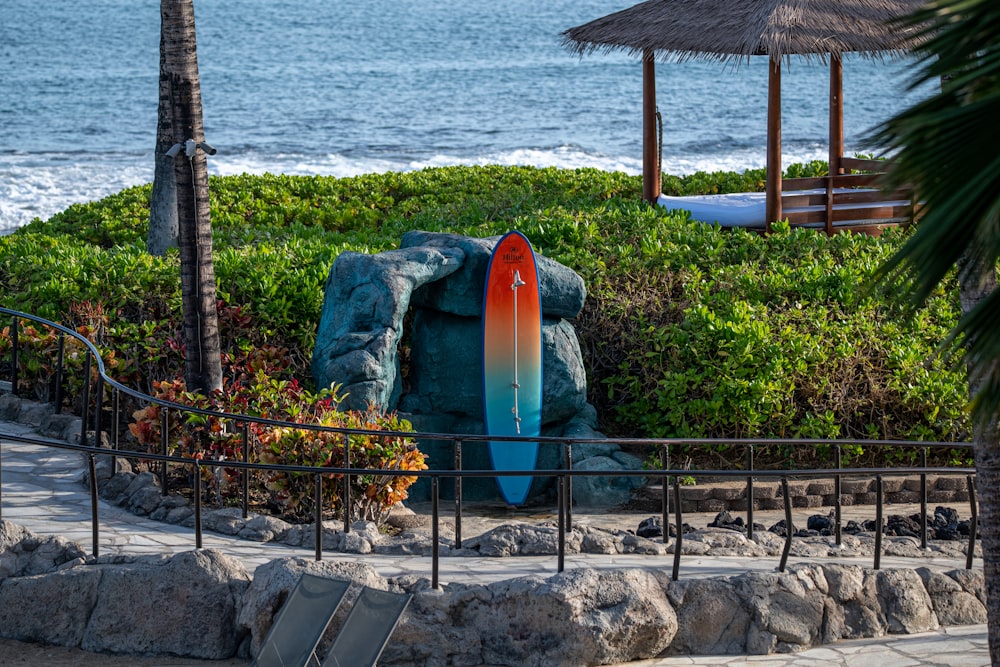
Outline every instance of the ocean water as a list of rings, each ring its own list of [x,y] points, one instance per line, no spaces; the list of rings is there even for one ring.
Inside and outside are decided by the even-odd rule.
[[[489,164],[588,167],[637,173],[641,171],[641,65],[624,54],[575,56],[561,44],[561,31],[631,5],[624,0],[195,0],[206,138],[219,152],[208,161],[211,174],[272,173],[347,175],[458,164]],[[3,0],[0,9],[0,235],[38,218],[45,218],[75,202],[89,201],[152,179],[156,118],[160,3],[149,0]],[[708,62],[657,65],[658,103],[664,119],[663,171],[676,174],[764,166],[766,130],[766,60],[754,59],[737,67]],[[845,63],[845,110],[847,151],[859,150],[866,132],[926,93],[907,93],[910,63],[875,63],[850,57]],[[783,76],[784,164],[826,157],[828,69],[822,63],[793,60]]]

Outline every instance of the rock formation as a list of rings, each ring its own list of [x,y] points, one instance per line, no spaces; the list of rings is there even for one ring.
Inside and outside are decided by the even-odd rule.
[[[448,234],[413,231],[404,235],[399,249],[374,255],[346,252],[337,257],[329,273],[311,370],[318,387],[337,385],[347,394],[344,409],[365,409],[371,404],[381,410],[397,410],[419,431],[429,433],[482,434],[482,304],[485,275],[492,250],[500,237],[481,239]],[[580,314],[587,294],[582,278],[569,268],[541,255],[537,256],[543,319],[543,436],[598,437],[595,412],[586,399],[586,376],[578,340],[570,320]],[[574,466],[608,472],[609,476],[583,478],[574,490],[577,503],[613,505],[627,500],[632,489],[643,484],[640,477],[614,477],[616,470],[641,468],[641,462],[613,445],[595,445],[597,461],[582,461],[574,455]],[[432,467],[451,468],[453,458],[450,443],[424,441],[420,443]],[[483,443],[469,443],[463,455],[465,469],[490,469],[490,463]],[[539,469],[565,468],[565,454],[558,445],[542,445],[539,455]],[[469,479],[462,488],[469,499],[493,498],[496,492],[491,479]],[[409,359],[404,386],[399,347],[404,338],[409,341]],[[533,496],[551,486],[552,479],[536,478]],[[412,322],[411,332],[403,331],[406,322]],[[419,485],[412,494],[421,497]]]
[[[321,656],[362,587],[411,592],[414,597],[378,664],[427,667],[442,665],[570,666],[616,664],[674,654],[763,654],[794,651],[841,639],[919,633],[944,625],[982,623],[986,620],[983,570],[873,569],[859,565],[835,563],[793,565],[785,572],[750,572],[737,576],[673,581],[663,569],[597,570],[578,568],[550,576],[525,576],[488,584],[447,584],[435,590],[427,578],[408,575],[387,580],[364,562],[316,561],[310,558],[280,558],[258,567],[252,578],[238,561],[210,549],[165,557],[111,557],[87,560],[77,545],[44,541],[12,523],[0,522],[0,637],[78,647],[97,652],[181,656],[205,659],[255,656],[286,596],[303,572],[350,581],[353,585],[319,649]],[[480,538],[478,549],[491,542],[498,553],[531,553],[547,536],[498,530],[497,535]],[[711,528],[702,534],[752,546],[741,534]],[[50,545],[32,559],[19,557],[43,544]],[[684,545],[696,544],[697,531],[685,536]],[[584,530],[577,542],[597,537]]]

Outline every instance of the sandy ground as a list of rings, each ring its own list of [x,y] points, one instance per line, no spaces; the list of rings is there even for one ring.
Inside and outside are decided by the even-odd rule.
[[[124,667],[128,666],[145,667],[173,667],[190,666],[247,667],[251,662],[236,659],[220,660],[199,660],[186,658],[152,657],[90,653],[79,649],[51,646],[0,639],[0,667],[14,666],[21,667],[40,667],[44,666],[57,667],[79,666],[88,667]]]

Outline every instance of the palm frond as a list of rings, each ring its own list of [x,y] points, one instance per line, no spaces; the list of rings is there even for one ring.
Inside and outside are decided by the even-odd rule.
[[[941,91],[888,120],[871,135],[876,147],[894,156],[886,181],[889,186],[911,185],[922,214],[915,233],[877,272],[875,280],[887,292],[903,298],[912,308],[921,305],[960,261],[982,270],[995,272],[1000,255],[1000,11],[997,0],[935,0],[897,24],[901,28],[918,28],[917,70],[910,85],[916,87],[939,82]],[[979,388],[972,407],[979,423],[993,423],[1000,407],[1000,294],[996,289],[965,315],[944,345],[949,353],[964,348],[966,365]]]

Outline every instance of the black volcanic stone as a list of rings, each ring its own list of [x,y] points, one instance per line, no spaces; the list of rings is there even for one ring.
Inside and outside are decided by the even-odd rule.
[[[934,518],[933,520],[936,525],[944,525],[957,524],[959,517],[957,510],[950,508],[938,506],[934,512]]]
[[[649,539],[663,536],[663,528],[661,519],[658,517],[649,517],[640,523],[636,531],[637,536]]]
[[[965,537],[969,536],[971,531],[972,521],[973,520],[970,519],[959,522],[957,526],[957,532],[961,535]],[[977,534],[978,536],[978,529]]]
[[[781,519],[767,530],[782,537],[786,537],[788,533],[787,532],[786,523],[784,519]],[[791,527],[794,536],[796,529],[793,524]]]
[[[854,535],[859,533],[864,532],[863,526],[854,520],[849,520],[843,528],[841,532]]]
[[[723,511],[716,515],[715,519],[707,527],[716,527],[739,531],[741,532],[745,530],[745,522],[741,516],[734,517],[729,511]]]
[[[833,521],[829,516],[817,515],[811,515],[807,521],[807,529],[828,535],[833,528]]]
[[[921,529],[919,520],[915,520],[911,517],[906,517],[895,515],[888,516],[886,531],[887,535],[916,537],[920,537]]]

